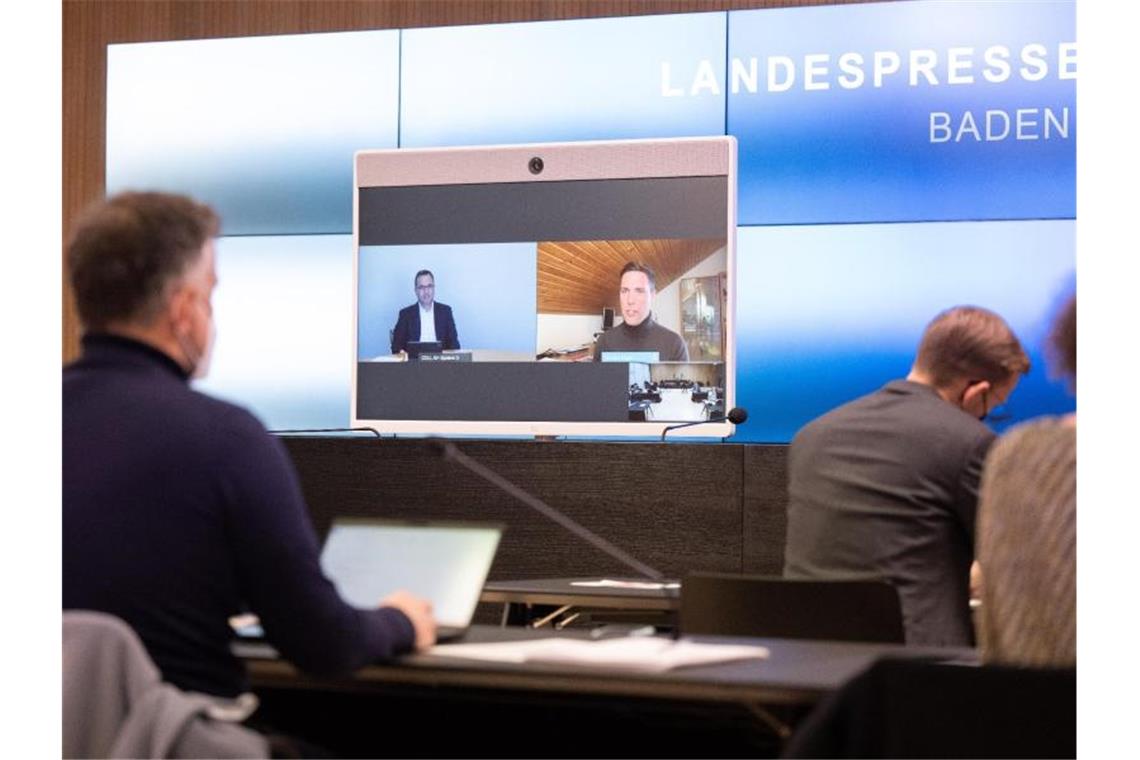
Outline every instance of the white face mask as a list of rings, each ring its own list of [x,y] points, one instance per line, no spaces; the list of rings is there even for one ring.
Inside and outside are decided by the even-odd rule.
[[[192,347],[192,341],[185,340],[181,335],[177,336],[178,343],[191,366],[189,371],[191,379],[199,380],[205,378],[209,372],[216,335],[216,328],[212,313],[209,320],[206,345],[199,351]]]
[[[207,376],[211,365],[213,349],[215,344],[216,332],[216,326],[212,315],[211,315],[206,343],[198,359],[194,364],[191,374],[191,379],[202,379]]]

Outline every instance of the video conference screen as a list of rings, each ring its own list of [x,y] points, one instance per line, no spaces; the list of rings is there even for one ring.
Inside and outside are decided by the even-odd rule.
[[[729,179],[724,175],[370,187],[358,188],[357,323],[355,421],[406,433],[448,429],[447,423],[511,423],[573,423],[673,423],[723,420],[730,388],[726,384],[729,265]],[[630,261],[645,268],[621,272]]]
[[[908,372],[923,328],[938,311],[956,304],[974,304],[998,311],[1019,335],[1037,369],[1018,385],[997,431],[1039,415],[1073,411],[1075,399],[1050,373],[1044,347],[1055,312],[1075,287],[1075,183],[1079,66],[1073,1],[912,0],[716,12],[108,45],[107,55],[106,191],[149,188],[188,193],[215,206],[223,220],[215,310],[219,331],[210,375],[198,387],[250,408],[271,428],[332,428],[357,421],[356,363],[388,354],[399,311],[416,302],[414,274],[439,265],[419,255],[360,290],[356,267],[383,267],[398,257],[356,256],[353,168],[355,151],[730,135],[738,142],[739,165],[726,291],[740,296],[726,321],[695,316],[717,310],[715,267],[661,280],[653,308],[663,324],[705,331],[704,343],[716,346],[715,328],[731,323],[725,381],[750,420],[733,431],[735,442],[787,443],[810,419]],[[507,289],[483,276],[519,256],[564,263],[544,275],[568,290],[586,279],[598,246],[669,237],[661,232],[607,236],[583,226],[565,233],[539,232],[476,246],[470,239],[417,244],[443,258],[448,245],[469,246],[466,257],[492,256],[492,269],[435,271],[435,299],[451,307],[461,351],[500,345],[514,352],[563,358],[604,326],[607,306],[622,323],[616,286],[607,285],[610,302],[564,303],[540,293],[538,263],[531,282]],[[511,313],[490,336],[479,332],[495,313]],[[433,207],[423,224],[462,211]],[[712,438],[714,425],[695,428]]]

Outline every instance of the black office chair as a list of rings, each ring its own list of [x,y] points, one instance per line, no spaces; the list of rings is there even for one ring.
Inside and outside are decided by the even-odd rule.
[[[1037,669],[1002,666],[961,666],[916,660],[884,659],[857,675],[823,703],[801,724],[784,750],[783,757],[800,758],[1047,758],[1076,757],[1076,669]]]
[[[792,580],[777,577],[695,572],[686,576],[682,584],[679,625],[681,633],[688,635],[701,634],[892,643],[905,643],[900,603],[896,589],[888,583],[879,581],[826,581]]]

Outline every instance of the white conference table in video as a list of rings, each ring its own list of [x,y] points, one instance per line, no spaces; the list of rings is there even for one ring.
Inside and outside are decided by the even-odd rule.
[[[661,388],[658,392],[661,397],[661,401],[653,404],[647,409],[646,416],[648,420],[654,420],[674,422],[699,421],[707,419],[708,415],[705,403],[692,401],[692,388]]]

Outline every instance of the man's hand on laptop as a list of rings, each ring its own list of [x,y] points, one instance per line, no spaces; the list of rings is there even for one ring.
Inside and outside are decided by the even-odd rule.
[[[381,606],[390,607],[397,609],[404,613],[412,623],[415,631],[415,650],[423,650],[433,645],[436,640],[437,623],[432,613],[431,603],[404,591],[397,591],[382,600]]]

